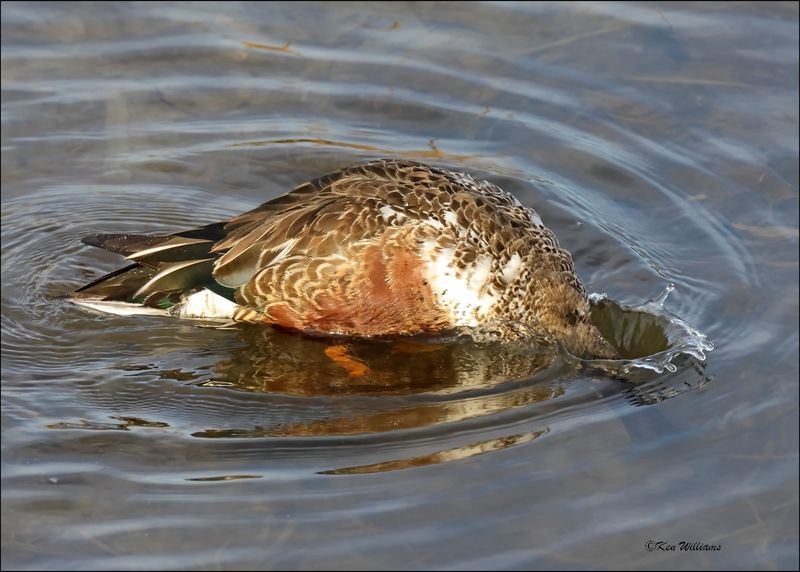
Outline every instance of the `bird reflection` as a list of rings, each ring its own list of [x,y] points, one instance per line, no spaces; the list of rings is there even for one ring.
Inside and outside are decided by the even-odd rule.
[[[508,343],[475,344],[467,340],[399,340],[380,342],[350,341],[307,338],[266,328],[251,328],[240,333],[248,343],[217,363],[213,377],[201,385],[230,387],[242,390],[303,396],[338,396],[342,397],[389,396],[394,398],[370,402],[369,410],[348,408],[349,399],[337,400],[339,415],[326,414],[316,418],[244,428],[211,429],[194,433],[197,438],[353,435],[412,429],[488,415],[512,408],[552,399],[564,393],[561,384],[552,382],[558,375],[545,375],[557,361],[554,347]],[[497,388],[500,383],[521,379],[517,387]],[[550,380],[537,383],[539,374]]]
[[[346,339],[312,338],[269,328],[253,326],[241,329],[238,333],[244,344],[215,365],[213,378],[203,384],[209,386],[223,386],[248,391],[310,396],[339,395],[405,395],[436,392],[441,393],[459,392],[469,389],[488,388],[510,380],[527,378],[550,366],[557,351],[553,345],[522,343],[474,343],[468,339],[412,338],[388,341],[370,341]]]
[[[678,372],[662,373],[642,369],[623,375],[619,360],[604,370],[604,362],[579,362],[548,341],[474,343],[467,335],[444,338],[406,338],[390,340],[362,340],[346,338],[317,338],[260,326],[240,326],[229,333],[238,343],[216,359],[193,384],[202,387],[222,387],[265,395],[270,403],[256,421],[231,418],[215,427],[194,431],[192,437],[209,439],[222,438],[292,439],[295,446],[310,446],[316,438],[384,435],[384,439],[407,439],[409,430],[432,430],[447,423],[456,436],[466,420],[491,428],[497,415],[517,409],[524,415],[543,415],[563,407],[622,393],[631,404],[645,405],[669,398],[710,381],[702,362],[683,356]],[[595,318],[600,327],[613,331],[607,338],[614,341],[622,355],[634,359],[643,353],[663,351],[668,346],[666,318],[602,303]],[[463,442],[454,447],[451,439],[437,451],[326,470],[324,474],[347,474],[393,470],[445,462],[526,443],[546,433],[550,428],[539,426],[530,431]],[[636,428],[637,437],[646,434]]]
[[[442,450],[427,454],[368,464],[351,466],[319,471],[319,474],[332,475],[363,474],[392,471],[459,460],[486,453],[500,450],[527,443],[549,432],[549,428],[540,430],[482,441],[468,445]]]

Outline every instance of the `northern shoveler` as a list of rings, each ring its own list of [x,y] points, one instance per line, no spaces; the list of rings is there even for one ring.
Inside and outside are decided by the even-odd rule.
[[[272,324],[308,333],[365,337],[434,334],[467,328],[481,336],[508,338],[542,335],[558,338],[571,353],[585,357],[613,357],[616,352],[589,321],[590,305],[569,253],[560,247],[553,233],[543,225],[538,214],[495,185],[468,175],[403,160],[380,160],[346,168],[311,181],[230,220],[168,235],[96,234],[82,241],[125,256],[134,263],[78,289],[72,299],[81,304],[113,313],[164,313],[179,317],[214,318]]]

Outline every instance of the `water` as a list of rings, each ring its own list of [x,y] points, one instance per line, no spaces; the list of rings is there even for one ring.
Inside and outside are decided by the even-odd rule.
[[[798,4],[233,4],[2,4],[2,567],[26,569],[441,568],[792,568],[798,566]],[[116,256],[80,244],[79,237],[96,232],[167,232],[241,213],[311,177],[366,159],[387,156],[413,158],[487,177],[535,208],[571,253],[589,290],[608,295],[596,304],[622,304],[637,324],[636,307],[674,283],[663,310],[707,335],[717,348],[705,358],[679,356],[672,370],[639,372],[634,384],[603,370],[515,346],[474,347],[466,343],[332,344],[257,328],[216,330],[159,318],[102,316],[67,303],[61,296],[120,263]],[[718,546],[720,550],[680,550],[680,541]],[[331,350],[351,360],[333,362]]]

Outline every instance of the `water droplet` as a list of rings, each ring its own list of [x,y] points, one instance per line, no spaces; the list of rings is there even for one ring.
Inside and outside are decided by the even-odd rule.
[[[668,283],[664,290],[659,295],[652,299],[649,303],[655,305],[659,307],[663,307],[670,293],[674,291],[675,287],[674,283]]]

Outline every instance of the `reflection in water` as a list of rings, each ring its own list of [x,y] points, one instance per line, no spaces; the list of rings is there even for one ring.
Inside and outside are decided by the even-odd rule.
[[[448,461],[458,460],[527,443],[549,432],[548,428],[541,430],[487,440],[469,445],[439,451],[429,454],[370,464],[320,471],[319,474],[333,475],[362,474],[391,471],[436,464]]]
[[[241,41],[242,45],[248,48],[268,50],[289,53],[296,53],[290,47],[291,42],[287,42],[281,46],[271,45],[260,43],[248,41]]]
[[[53,429],[77,429],[100,430],[106,431],[110,430],[123,431],[127,431],[131,428],[141,427],[156,428],[168,428],[169,424],[157,421],[150,421],[133,417],[110,416],[114,419],[121,421],[121,423],[106,423],[84,420],[77,422],[62,422],[50,424],[46,427]]]
[[[347,397],[394,396],[394,401],[383,399],[371,403],[367,412],[347,410],[345,414],[327,414],[322,417],[298,422],[280,422],[246,428],[209,429],[192,433],[196,438],[347,435],[385,432],[425,427],[494,414],[505,410],[555,398],[564,392],[555,371],[570,367],[555,358],[555,347],[520,343],[499,343],[477,344],[468,339],[443,340],[418,338],[394,341],[335,340],[306,337],[269,328],[255,326],[242,328],[239,333],[245,344],[217,363],[210,379],[199,384],[206,387],[227,387],[249,391],[313,397],[330,396]]]
[[[245,344],[215,364],[213,377],[201,385],[233,388],[242,390],[312,396],[329,395],[399,395],[436,392],[449,393],[488,387],[511,380],[528,378],[550,365],[555,354],[555,347],[517,343],[478,344],[464,339],[450,340],[417,338],[395,341],[334,340],[321,338],[312,338],[261,326],[242,327],[237,333]]]
[[[450,400],[437,403],[410,403],[400,408],[338,418],[326,418],[297,423],[286,423],[242,429],[210,429],[194,433],[193,437],[208,438],[236,438],[333,436],[369,434],[423,428],[444,423],[452,423],[499,413],[507,410],[554,399],[564,394],[564,388],[553,386],[526,388],[511,392]]]
[[[263,477],[260,475],[249,475],[243,474],[241,475],[226,475],[206,477],[201,477],[187,478],[184,480],[190,481],[205,482],[224,481],[228,481],[248,479],[258,479]]]

